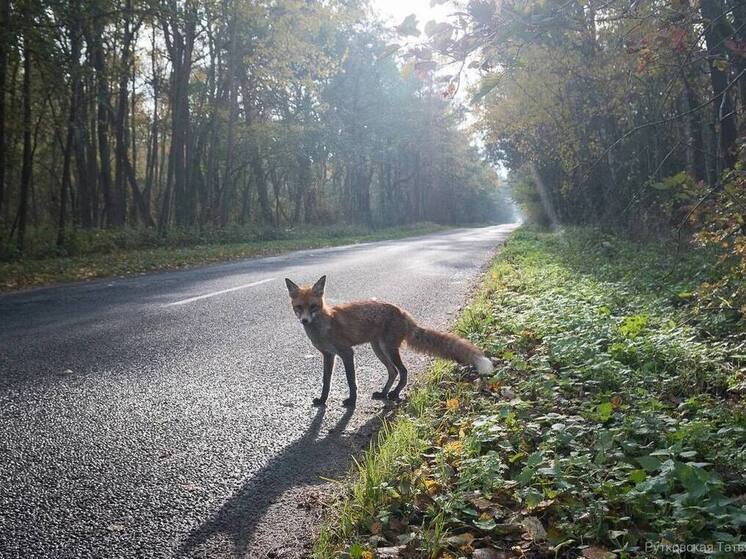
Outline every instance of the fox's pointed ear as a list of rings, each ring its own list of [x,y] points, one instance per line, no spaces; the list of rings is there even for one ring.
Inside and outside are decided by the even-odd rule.
[[[293,297],[297,296],[299,294],[300,290],[299,286],[289,279],[285,277],[285,280],[290,296]]]
[[[320,297],[323,296],[325,286],[326,276],[324,275],[313,285],[312,290],[313,294]]]

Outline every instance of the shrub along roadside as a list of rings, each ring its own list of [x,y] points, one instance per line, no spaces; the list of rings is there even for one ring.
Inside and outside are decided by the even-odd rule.
[[[202,235],[190,234],[173,234],[166,238],[158,238],[153,231],[122,230],[102,231],[81,238],[72,252],[73,256],[59,256],[5,261],[0,261],[0,292],[51,283],[115,276],[123,276],[160,270],[176,269],[203,264],[222,262],[250,257],[267,256],[295,250],[327,247],[355,243],[401,238],[443,230],[448,228],[428,222],[407,226],[375,230],[346,226],[254,231],[234,229]]]
[[[570,230],[556,236],[518,230],[489,271],[482,292],[460,319],[458,329],[497,358],[497,373],[486,377],[440,362],[412,392],[408,405],[382,433],[375,449],[362,458],[350,490],[316,544],[316,557],[574,557],[601,558],[670,555],[676,545],[699,544],[723,557],[736,557],[746,519],[746,410],[742,398],[745,385],[746,341],[738,317],[704,313],[692,294],[709,275],[714,254],[665,246],[642,246],[587,230]]]

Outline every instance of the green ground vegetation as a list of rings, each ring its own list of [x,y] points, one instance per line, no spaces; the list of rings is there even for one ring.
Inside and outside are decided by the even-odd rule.
[[[678,249],[674,243],[638,244],[585,228],[552,234],[521,230],[513,235],[488,272],[481,292],[460,318],[456,329],[495,356],[496,373],[482,377],[470,370],[440,362],[416,384],[405,407],[386,425],[373,449],[361,458],[349,487],[317,542],[316,557],[432,557],[437,558],[566,557],[594,559],[668,556],[682,544],[710,545],[711,557],[736,557],[746,518],[746,408],[742,399],[746,386],[746,341],[741,314],[718,311],[700,304],[697,288],[717,273],[716,255],[706,250]]]
[[[317,248],[414,236],[447,229],[447,227],[431,223],[419,223],[408,226],[374,229],[357,226],[312,227],[279,229],[274,228],[258,229],[237,227],[211,231],[176,231],[160,237],[153,229],[124,229],[83,231],[68,237],[66,246],[58,253],[48,253],[48,243],[40,242],[36,244],[39,250],[21,258],[9,253],[4,260],[0,259],[0,292],[51,283],[136,274],[160,270],[177,269],[196,265],[229,261],[243,258],[272,255],[295,250]]]

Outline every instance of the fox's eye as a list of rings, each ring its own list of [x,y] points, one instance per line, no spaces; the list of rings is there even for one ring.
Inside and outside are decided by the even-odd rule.
[[[317,312],[319,310],[319,306],[317,305],[311,305],[310,307],[310,311],[313,312]]]
[[[294,305],[294,310],[298,312],[302,312],[302,306],[300,305]]]

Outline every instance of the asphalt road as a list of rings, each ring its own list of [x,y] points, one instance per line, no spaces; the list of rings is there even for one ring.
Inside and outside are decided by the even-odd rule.
[[[370,400],[370,394],[382,384],[386,373],[367,346],[356,351],[359,391],[358,407],[351,414],[340,407],[347,390],[342,367],[338,362],[327,409],[312,408],[311,399],[320,391],[321,361],[290,309],[283,277],[308,283],[327,273],[327,295],[331,303],[374,297],[403,306],[422,324],[446,328],[491,255],[513,226],[500,226],[477,229],[462,229],[415,238],[292,253],[281,256],[151,275],[59,286],[0,296],[0,557],[287,557],[298,556],[318,523],[319,502],[327,490],[321,478],[341,477],[349,466],[349,455],[368,442],[384,404]],[[404,357],[413,373],[423,369],[427,359],[407,352]]]

